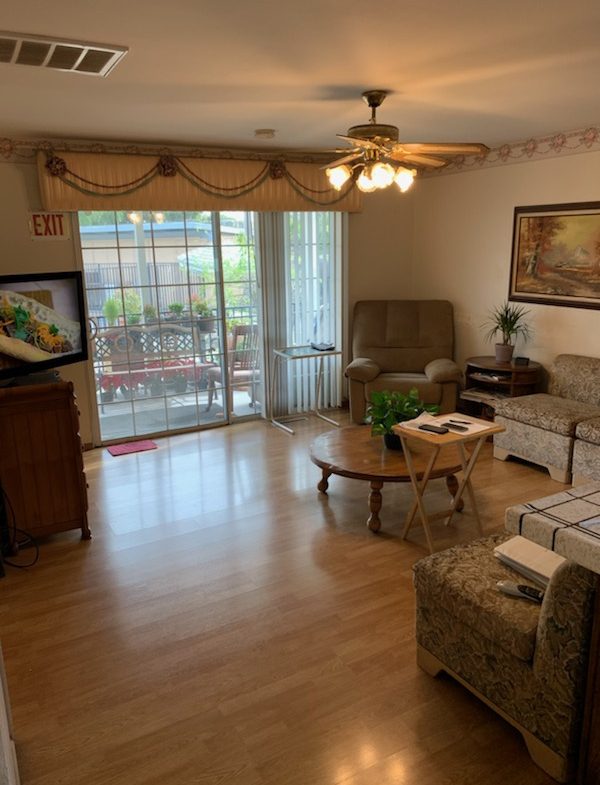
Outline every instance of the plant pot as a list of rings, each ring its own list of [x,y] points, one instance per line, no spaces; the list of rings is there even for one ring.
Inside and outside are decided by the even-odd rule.
[[[101,400],[101,404],[102,403],[112,402],[114,399],[114,391],[112,390],[107,390],[105,391],[101,391],[100,396]]]
[[[500,344],[495,344],[495,359],[497,363],[510,363],[512,359],[514,348],[512,345]]]
[[[199,333],[215,333],[215,319],[212,317],[197,317],[196,322],[198,329]]]
[[[384,443],[387,448],[393,450],[402,451],[402,444],[400,438],[397,434],[393,433],[384,433]]]
[[[186,392],[188,383],[186,377],[177,377],[174,381],[174,388],[176,393],[181,394]]]

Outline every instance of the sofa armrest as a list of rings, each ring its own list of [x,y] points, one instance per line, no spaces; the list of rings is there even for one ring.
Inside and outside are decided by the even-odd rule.
[[[440,358],[430,362],[424,367],[424,372],[430,382],[438,383],[449,382],[460,382],[462,378],[462,372],[458,365],[452,360],[445,358]]]
[[[597,576],[579,565],[567,561],[556,569],[547,588],[539,617],[533,666],[533,673],[542,683],[552,684],[555,694],[565,697],[569,704],[583,700],[583,692],[590,640],[590,634],[594,609],[594,598]]]
[[[365,383],[374,380],[380,373],[380,368],[375,362],[367,358],[355,358],[347,367],[345,371],[345,376],[353,380]]]

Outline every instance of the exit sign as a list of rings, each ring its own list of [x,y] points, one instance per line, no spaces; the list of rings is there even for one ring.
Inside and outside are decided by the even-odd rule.
[[[38,212],[31,212],[29,219],[29,227],[31,240],[61,240],[70,238],[70,219],[68,213]]]

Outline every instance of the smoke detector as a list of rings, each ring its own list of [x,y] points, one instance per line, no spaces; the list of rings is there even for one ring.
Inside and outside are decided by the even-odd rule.
[[[128,48],[122,46],[73,41],[26,34],[0,32],[0,63],[33,66],[57,70],[106,77],[128,51]]]

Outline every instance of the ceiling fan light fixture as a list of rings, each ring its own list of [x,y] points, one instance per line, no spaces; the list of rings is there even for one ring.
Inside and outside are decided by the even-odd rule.
[[[371,177],[371,167],[364,167],[362,171],[357,179],[356,184],[361,192],[370,193],[376,190],[378,186],[374,183]]]
[[[349,143],[352,147],[335,151],[344,155],[331,163],[327,173],[336,171],[341,166],[350,163],[351,176],[355,177],[357,186],[362,192],[370,193],[377,189],[384,189],[395,183],[403,194],[412,186],[418,170],[409,167],[416,164],[420,169],[432,168],[436,171],[450,163],[452,157],[470,155],[482,155],[490,150],[483,143],[457,142],[438,142],[404,143],[399,141],[399,129],[395,126],[377,122],[376,111],[389,92],[385,90],[367,90],[361,95],[371,110],[370,123],[352,126],[345,134],[337,134],[344,142]],[[340,191],[340,187],[334,185],[334,180],[330,177],[330,183]]]
[[[346,165],[341,165],[336,167],[326,169],[326,174],[332,187],[339,191],[351,176],[353,171]]]
[[[415,177],[417,173],[415,169],[408,169],[404,167],[398,167],[393,179],[403,194],[412,186]]]
[[[389,164],[382,162],[377,162],[371,167],[370,178],[371,180],[377,188],[386,188],[394,182],[395,172],[394,167]]]

